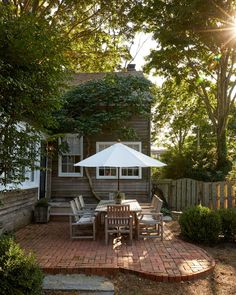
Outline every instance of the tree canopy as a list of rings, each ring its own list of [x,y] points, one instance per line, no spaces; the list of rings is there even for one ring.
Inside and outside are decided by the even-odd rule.
[[[65,88],[65,82],[69,71],[111,71],[120,66],[121,58],[129,57],[124,42],[131,37],[132,28],[128,24],[128,14],[134,3],[124,0],[110,2],[90,0],[81,1],[69,0],[56,1],[52,0],[46,1],[17,1],[5,0],[0,2],[0,139],[0,172],[4,172],[5,177],[2,182],[21,182],[24,178],[24,171],[34,166],[35,157],[40,151],[35,145],[40,139],[40,135],[55,123],[52,114],[61,107],[61,95]]]
[[[191,92],[187,83],[183,81],[179,83],[176,83],[175,79],[169,79],[163,83],[161,87],[159,87],[156,96],[156,103],[153,109],[153,139],[155,140],[160,144],[164,144],[173,146],[181,154],[190,137],[197,131],[199,133],[201,129],[201,126],[207,123],[207,119],[205,110],[201,102],[194,92]],[[161,140],[158,142],[158,141],[161,134]]]
[[[185,80],[195,92],[204,104],[209,118],[216,134],[217,162],[216,169],[222,171],[226,174],[230,168],[227,156],[227,147],[226,142],[227,130],[230,113],[235,103],[235,88],[236,84],[235,75],[235,47],[236,43],[235,24],[234,18],[236,6],[235,1],[189,0],[175,0],[171,1],[145,0],[134,10],[133,16],[137,23],[137,27],[144,29],[148,32],[153,32],[153,37],[158,43],[158,47],[149,54],[146,70],[154,70],[159,74],[169,77],[175,77],[178,81]]]
[[[106,130],[117,130],[126,129],[128,120],[135,115],[150,116],[150,108],[152,101],[151,82],[142,76],[132,75],[127,75],[120,73],[122,74],[106,74],[103,79],[92,80],[77,86],[66,92],[63,98],[64,103],[61,111],[57,114],[57,118],[60,132],[70,132],[77,133],[81,136],[89,137],[95,134],[99,134]]]
[[[39,139],[39,133],[53,125],[54,120],[51,113],[59,109],[60,105],[60,96],[66,73],[67,62],[63,52],[67,42],[62,42],[61,38],[58,39],[57,30],[50,27],[45,20],[38,20],[32,15],[26,15],[19,17],[13,16],[10,8],[0,4],[0,115],[0,171],[5,173],[4,183],[9,182],[20,182],[24,175],[24,167],[33,167],[35,156],[39,150],[35,148],[35,144]]]
[[[55,27],[60,28],[61,36],[65,39],[70,42],[70,46],[66,52],[70,58],[71,62],[70,66],[75,70],[82,72],[107,71],[112,71],[117,68],[121,67],[121,59],[129,59],[129,52],[125,42],[133,37],[133,28],[129,20],[129,13],[135,5],[136,1],[121,0],[111,1],[107,1],[85,0],[81,1],[75,0],[64,0],[60,1],[48,0],[25,1],[17,0],[4,0],[3,2],[11,6],[15,16],[19,16],[23,15],[32,14],[39,20],[46,19],[51,27]]]

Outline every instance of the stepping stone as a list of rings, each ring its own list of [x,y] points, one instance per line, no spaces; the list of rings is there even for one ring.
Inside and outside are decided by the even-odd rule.
[[[79,294],[83,295],[87,295],[91,294],[96,295],[114,295],[114,287],[113,283],[104,277],[98,276],[89,276],[81,274],[69,274],[67,275],[59,274],[57,275],[45,275],[43,283],[43,289],[46,290],[70,291],[79,291]]]

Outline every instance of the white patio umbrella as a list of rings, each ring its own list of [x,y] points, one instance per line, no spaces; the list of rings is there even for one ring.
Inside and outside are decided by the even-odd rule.
[[[73,165],[75,166],[92,167],[114,167],[118,168],[118,192],[119,190],[119,176],[120,168],[137,167],[162,167],[167,165],[142,153],[135,150],[121,143],[117,143],[87,158]]]

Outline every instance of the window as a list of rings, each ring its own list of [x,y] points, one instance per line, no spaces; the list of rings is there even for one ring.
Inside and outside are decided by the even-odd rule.
[[[117,179],[118,177],[118,170],[117,168],[105,167],[98,167],[96,172],[97,178],[102,179]],[[131,167],[127,168],[124,168],[120,169],[120,179],[141,179],[141,168]],[[97,142],[96,148],[96,152],[102,151],[103,150],[116,143],[114,142]],[[124,142],[122,143],[126,145],[129,147],[141,152],[141,142]]]
[[[62,142],[67,143],[68,147],[68,151],[67,151],[63,153],[59,157],[59,166],[58,164],[59,170],[59,176],[82,176],[82,167],[75,167],[74,164],[82,160],[83,140],[76,135],[74,134],[69,134],[71,135],[67,135],[59,140],[59,144],[64,143]]]

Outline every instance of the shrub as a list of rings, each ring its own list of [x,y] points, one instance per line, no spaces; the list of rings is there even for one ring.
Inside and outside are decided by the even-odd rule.
[[[224,236],[225,240],[231,241],[229,240],[234,240],[234,236],[236,235],[236,210],[234,209],[219,209],[218,212],[220,216],[221,219],[222,233]]]
[[[179,224],[180,222],[181,231],[182,235],[192,241],[197,242],[201,242],[209,244],[216,242],[219,236],[221,229],[221,222],[220,217],[218,213],[206,207],[199,206],[195,206],[190,208],[183,212],[183,213],[180,217]]]
[[[171,212],[168,208],[164,207],[161,208],[161,214],[162,212],[164,216],[171,216]]]
[[[22,249],[14,241],[12,237],[6,236],[2,236],[0,239],[0,282],[1,286],[0,291],[0,295],[37,295],[42,294],[42,284],[43,276],[42,272],[38,266],[34,257],[33,254],[25,255]]]
[[[48,199],[46,198],[42,198],[40,199],[36,202],[35,207],[48,207],[49,206]]]

